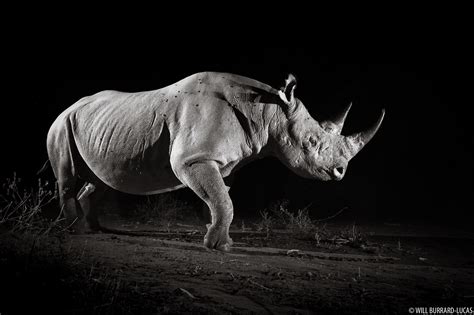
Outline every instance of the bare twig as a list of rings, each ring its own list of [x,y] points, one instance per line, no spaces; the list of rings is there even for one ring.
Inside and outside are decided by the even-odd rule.
[[[250,279],[247,279],[248,282],[263,289],[267,291],[273,291],[273,290],[258,283]]]
[[[337,216],[345,210],[349,208],[346,206],[345,206],[333,215],[326,218],[321,219],[317,220],[314,220],[314,222],[321,222],[329,220]]]
[[[187,290],[183,288],[179,288],[179,290],[186,294],[186,295],[192,299],[198,299],[193,295]]]

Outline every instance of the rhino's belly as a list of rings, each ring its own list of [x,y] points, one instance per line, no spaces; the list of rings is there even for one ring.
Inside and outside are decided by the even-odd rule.
[[[176,178],[171,168],[164,168],[160,170],[143,168],[137,169],[131,169],[127,164],[109,164],[101,167],[91,167],[91,168],[95,175],[101,179],[107,185],[121,192],[140,195],[146,195],[155,194],[178,189],[185,186]]]
[[[82,153],[84,160],[94,174],[102,181],[109,186],[117,190],[127,193],[143,195],[152,194],[173,190],[183,187],[182,183],[175,176],[170,164],[169,151],[169,146],[156,144],[136,151],[123,148],[114,148],[114,150],[110,150],[105,154],[99,154],[95,151],[85,149]]]

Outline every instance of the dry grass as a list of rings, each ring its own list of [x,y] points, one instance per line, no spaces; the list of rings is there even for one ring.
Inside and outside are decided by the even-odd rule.
[[[260,220],[256,225],[257,231],[262,231],[266,233],[266,238],[268,238],[274,230],[279,229],[288,230],[296,237],[302,239],[312,239],[316,241],[316,246],[329,245],[334,245],[338,246],[342,245],[354,247],[364,247],[366,244],[366,237],[358,228],[355,223],[342,229],[334,230],[328,228],[327,224],[322,222],[328,220],[312,220],[309,215],[308,211],[309,205],[302,209],[290,210],[288,200],[281,200],[276,202],[267,209],[260,212],[261,216]],[[341,213],[346,208],[342,208],[337,214]],[[332,219],[335,215],[328,218]]]
[[[263,210],[261,213],[261,221],[257,224],[257,228],[261,230],[268,231],[279,228],[292,231],[296,235],[305,237],[309,236],[315,227],[308,213],[308,206],[302,209],[298,209],[295,211],[291,211],[288,206],[290,202],[287,200],[280,200],[271,205],[268,209]]]
[[[269,238],[272,232],[275,220],[274,219],[267,210],[264,210],[260,212],[261,217],[261,221],[256,224],[256,227],[257,231],[266,233],[266,238]]]
[[[60,224],[61,220],[58,215],[55,219],[47,219],[42,212],[44,208],[57,199],[57,191],[56,186],[39,178],[36,187],[25,187],[21,179],[14,172],[13,177],[3,179],[1,184],[0,199],[0,224],[1,230],[19,233],[30,233],[36,235],[44,235],[49,233],[62,231]]]

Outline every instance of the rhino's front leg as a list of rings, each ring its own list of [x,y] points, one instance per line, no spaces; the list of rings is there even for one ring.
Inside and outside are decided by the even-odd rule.
[[[204,245],[209,248],[224,251],[229,251],[232,244],[232,240],[229,236],[229,227],[233,218],[233,207],[232,202],[228,193],[228,189],[225,184],[216,163],[212,161],[206,161],[199,163],[193,163],[192,165],[180,167],[177,171],[179,178],[201,198],[208,206],[211,212],[212,222],[208,227],[208,230],[204,238]]]

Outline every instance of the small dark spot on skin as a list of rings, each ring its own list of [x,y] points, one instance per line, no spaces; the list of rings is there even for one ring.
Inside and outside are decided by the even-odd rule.
[[[166,99],[165,102],[168,102],[168,99]]]
[[[197,107],[200,105],[198,104],[194,105]]]
[[[230,88],[233,88],[233,85],[230,85]]]
[[[163,117],[166,117],[166,114],[163,114]]]
[[[180,93],[180,90],[178,90],[178,93]]]
[[[196,91],[199,93],[200,93],[200,90]]]
[[[175,98],[177,98],[177,95],[175,95]]]

